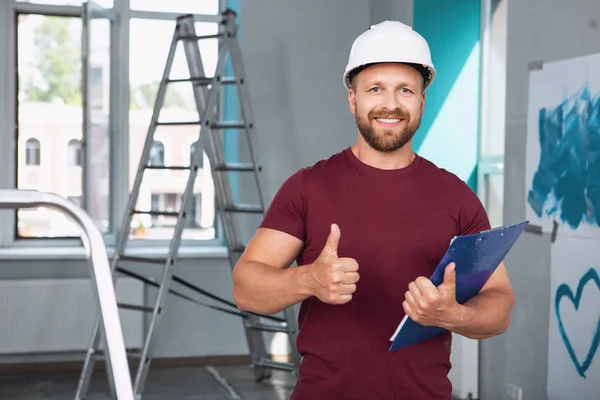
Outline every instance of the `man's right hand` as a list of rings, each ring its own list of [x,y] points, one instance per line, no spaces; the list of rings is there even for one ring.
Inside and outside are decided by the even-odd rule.
[[[320,255],[309,267],[307,272],[310,277],[310,285],[314,291],[314,295],[324,302],[331,304],[343,304],[348,302],[352,299],[352,295],[356,290],[356,284],[359,279],[358,268],[358,264],[356,260],[351,258],[338,258],[338,247],[341,234],[340,229],[336,224],[332,224],[330,233],[326,243]]]

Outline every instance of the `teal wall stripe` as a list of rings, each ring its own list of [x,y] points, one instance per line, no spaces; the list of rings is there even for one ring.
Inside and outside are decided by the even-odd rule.
[[[240,120],[239,101],[236,87],[229,85],[224,85],[223,112],[223,121]],[[235,130],[224,130],[223,135],[224,156],[226,162],[234,162],[239,160],[239,142],[238,138],[239,132]],[[228,173],[234,202],[239,202],[239,177],[234,173]],[[225,8],[234,10],[237,14],[238,33],[241,23],[240,18],[241,4],[241,0],[225,0]],[[230,61],[228,58],[225,68],[225,76],[233,76],[234,72]],[[225,237],[221,232],[221,242],[226,245]],[[238,41],[241,42],[241,35],[238,35]],[[218,225],[221,226],[221,220]]]
[[[224,89],[224,103],[223,118],[227,121],[240,119],[239,104],[239,99],[237,93],[237,88],[234,86],[226,85]],[[238,138],[239,132],[235,130],[224,130],[224,154],[226,162],[232,162],[239,161],[239,142]],[[225,0],[225,7],[234,10],[237,14],[237,18],[238,30],[241,25],[240,10],[241,12],[241,0]],[[239,197],[239,178],[236,173],[229,173],[229,177],[232,189],[234,201],[238,201]],[[234,72],[230,60],[226,62],[225,75],[232,76]],[[241,35],[238,35],[238,42],[241,42]]]
[[[414,2],[414,29],[428,41],[437,73],[436,78],[426,95],[425,111],[420,128],[413,140],[414,149],[421,155],[456,174],[476,191],[476,171],[478,156],[480,87],[480,0],[449,1],[445,0],[419,0]]]

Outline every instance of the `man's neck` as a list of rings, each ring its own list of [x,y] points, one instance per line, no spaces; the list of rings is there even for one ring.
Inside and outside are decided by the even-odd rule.
[[[412,140],[403,147],[393,152],[386,153],[378,151],[369,146],[366,142],[358,140],[358,142],[352,145],[351,149],[355,156],[362,162],[375,168],[388,170],[404,168],[411,164],[417,155],[412,150]]]

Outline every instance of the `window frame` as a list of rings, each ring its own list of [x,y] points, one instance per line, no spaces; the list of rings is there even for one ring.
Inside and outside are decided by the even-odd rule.
[[[116,237],[126,206],[129,190],[128,175],[114,172],[129,168],[129,72],[129,53],[130,23],[131,19],[172,20],[184,13],[130,10],[129,0],[114,0],[112,11],[118,16],[112,26],[111,35],[110,84],[111,100],[117,102],[111,110],[110,134],[111,146],[110,165],[111,171],[110,220],[111,230],[103,235],[109,255],[114,249]],[[8,51],[4,62],[0,64],[0,86],[8,88],[0,96],[0,155],[11,168],[0,170],[0,186],[15,188],[18,181],[18,168],[16,156],[17,120],[17,61],[17,14],[32,14],[81,18],[84,6],[52,5],[18,2],[14,0],[0,1],[0,43]],[[47,259],[85,257],[79,238],[18,238],[16,234],[16,213],[12,210],[0,210],[0,258],[38,258],[43,255]],[[216,238],[208,240],[181,240],[180,255],[184,257],[226,257],[227,253],[217,210],[217,217],[215,222]],[[170,239],[129,242],[129,247],[133,252],[146,254],[167,251]],[[196,21],[218,23],[222,18],[218,15],[194,14]],[[227,0],[219,0],[219,13],[225,9]]]

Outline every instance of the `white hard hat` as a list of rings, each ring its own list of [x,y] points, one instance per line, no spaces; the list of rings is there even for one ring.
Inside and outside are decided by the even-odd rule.
[[[431,84],[436,74],[432,61],[429,47],[425,39],[411,27],[398,21],[384,21],[371,27],[355,39],[351,49],[348,62],[343,77],[344,86],[350,90],[351,73],[358,68],[374,63],[387,62],[396,62],[412,64],[422,71],[425,79],[425,89]]]

